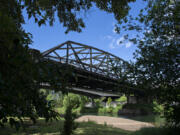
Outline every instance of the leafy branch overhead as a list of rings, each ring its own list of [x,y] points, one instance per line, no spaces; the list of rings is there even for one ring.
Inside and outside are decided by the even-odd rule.
[[[147,0],[145,8],[141,10],[138,16],[134,18],[131,16],[127,17],[133,19],[128,19],[127,25],[123,27],[127,32],[132,31],[138,35],[133,38],[129,40],[137,44],[137,49],[135,53],[136,62],[134,62],[134,78],[133,82],[137,85],[145,89],[150,89],[146,91],[147,95],[152,96],[151,98],[156,99],[165,106],[164,114],[169,124],[173,124],[170,126],[180,126],[180,118],[177,112],[180,111],[179,107],[180,103],[180,78],[179,80],[180,72],[180,65],[179,67],[180,59],[180,11],[180,2],[177,0]]]
[[[104,1],[98,0],[0,0],[0,64],[1,65],[0,72],[0,125],[2,126],[8,122],[13,126],[14,126],[18,129],[23,123],[23,117],[30,117],[34,123],[38,117],[44,117],[47,121],[53,118],[56,119],[58,115],[54,110],[53,106],[46,101],[46,95],[39,90],[39,84],[45,81],[52,85],[57,89],[63,90],[66,86],[66,80],[64,80],[70,76],[70,72],[67,73],[62,71],[64,69],[58,70],[54,69],[51,65],[39,59],[39,52],[34,54],[29,47],[32,42],[32,35],[24,30],[22,26],[25,23],[23,14],[26,12],[29,18],[34,18],[35,22],[40,26],[48,23],[52,26],[56,18],[58,18],[60,23],[67,28],[66,33],[72,31],[81,32],[85,25],[83,21],[83,16],[81,16],[81,13],[85,13],[89,11],[94,6],[109,13],[113,13],[117,20],[123,19],[127,14],[129,10],[128,3],[135,0],[128,0],[130,1],[122,0],[123,1],[109,0]],[[59,78],[52,76],[57,73],[63,75]],[[51,75],[49,74],[49,70],[51,70]],[[61,87],[58,87],[60,83]],[[16,118],[19,118],[18,122]]]
[[[19,119],[22,125],[23,122],[22,117],[30,117],[35,122],[38,117],[45,117],[47,121],[52,118],[57,118],[57,113],[54,111],[52,106],[47,103],[46,96],[39,89],[39,84],[45,80],[52,84],[55,88],[59,89],[58,81],[64,84],[61,89],[66,87],[66,81],[65,79],[69,77],[70,72],[67,73],[59,70],[52,69],[53,74],[60,73],[62,74],[61,78],[52,78],[52,73],[51,75],[48,74],[52,67],[46,70],[48,66],[46,62],[38,61],[35,60],[28,46],[32,43],[32,35],[28,33],[22,28],[22,24],[25,23],[23,13],[27,13],[28,17],[34,19],[39,26],[44,25],[48,23],[52,26],[56,18],[58,18],[60,23],[66,28],[65,34],[71,31],[81,32],[85,25],[83,19],[85,14],[95,7],[107,13],[112,13],[117,21],[115,31],[119,33],[122,29],[126,31],[134,31],[137,33],[137,37],[132,37],[127,34],[124,38],[136,44],[138,48],[135,53],[136,62],[132,64],[133,68],[130,74],[134,77],[131,82],[147,90],[147,94],[158,100],[161,103],[165,105],[164,114],[171,125],[180,126],[179,108],[180,102],[180,78],[180,69],[179,65],[180,61],[179,47],[180,41],[180,13],[180,4],[179,0],[143,0],[145,4],[144,8],[140,10],[139,15],[135,16],[129,15],[130,8],[129,4],[137,0],[0,0],[0,66],[0,124],[2,126],[8,122],[17,128],[21,125],[16,121],[15,117]]]
[[[48,21],[51,26],[52,26],[57,16],[59,20],[59,22],[63,24],[63,26],[67,28],[65,33],[67,33],[71,31],[81,32],[82,30],[85,26],[82,15],[89,11],[94,5],[101,10],[114,14],[115,19],[120,23],[121,19],[125,18],[130,8],[128,4],[130,3],[128,2],[133,2],[136,0],[120,0],[122,1],[114,0],[103,0],[105,1],[99,0],[35,0],[37,1],[31,0],[21,0],[19,3],[20,6],[26,10],[29,18],[34,18],[35,22],[36,22],[41,26],[42,24],[46,24]]]

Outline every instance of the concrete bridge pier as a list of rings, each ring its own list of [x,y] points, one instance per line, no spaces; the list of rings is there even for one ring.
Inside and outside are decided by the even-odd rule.
[[[137,96],[132,96],[128,95],[127,98],[127,104],[136,104],[138,100]]]
[[[144,96],[144,97],[137,96],[133,96],[127,95],[127,104],[148,104],[152,103],[152,99],[149,97]]]

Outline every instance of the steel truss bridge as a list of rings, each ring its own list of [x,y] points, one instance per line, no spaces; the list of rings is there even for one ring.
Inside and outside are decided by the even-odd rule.
[[[119,97],[119,96],[122,92],[123,91],[119,92],[118,89],[123,89],[125,92],[127,89],[131,89],[133,91],[138,91],[132,87],[128,85],[124,82],[119,80],[121,80],[125,76],[128,69],[129,63],[120,58],[112,54],[94,47],[75,42],[71,41],[68,41],[46,51],[41,54],[43,58],[51,62],[68,67],[74,68],[73,69],[73,74],[77,75],[73,79],[73,77],[68,80],[71,84],[71,90],[75,93],[80,93],[91,96],[95,96],[100,97],[100,96],[109,97]]]

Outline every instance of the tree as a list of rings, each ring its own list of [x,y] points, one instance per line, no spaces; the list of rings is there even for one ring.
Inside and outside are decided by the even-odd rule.
[[[105,1],[99,0],[35,0],[37,1],[31,0],[21,0],[19,3],[22,8],[25,8],[30,19],[32,16],[39,25],[40,26],[48,22],[51,26],[55,20],[56,12],[59,20],[59,22],[63,24],[63,26],[67,28],[66,32],[67,34],[70,30],[71,31],[81,32],[85,25],[83,21],[83,16],[77,15],[83,12],[88,12],[89,9],[93,7],[93,5],[94,5],[101,10],[105,11],[109,13],[113,13],[117,21],[119,21],[125,17],[127,15],[130,8],[128,4],[129,2],[133,2],[136,0],[123,0],[119,1],[115,0],[103,0]]]
[[[74,113],[72,113],[73,106],[71,104],[67,104],[69,105],[66,107],[65,118],[64,116],[65,120],[64,123],[64,127],[62,131],[62,135],[71,135],[75,132],[74,131],[78,126],[77,122],[76,124],[75,122],[75,118],[77,118],[76,114]]]
[[[121,0],[123,1],[109,0],[104,1],[96,0],[1,0],[0,3],[0,63],[1,66],[0,71],[0,125],[3,126],[7,121],[12,125],[14,125],[18,128],[21,124],[13,117],[17,117],[23,124],[23,117],[29,117],[35,122],[36,118],[40,116],[45,117],[47,121],[51,118],[56,118],[57,114],[58,113],[54,112],[52,106],[49,106],[43,93],[39,91],[39,84],[44,81],[48,82],[56,88],[61,88],[62,91],[66,83],[63,77],[69,73],[65,73],[54,65],[54,67],[52,67],[45,61],[39,60],[40,54],[37,52],[31,51],[29,48],[29,44],[31,44],[31,39],[32,35],[29,33],[27,33],[23,30],[22,25],[24,23],[24,18],[22,14],[23,10],[27,12],[29,18],[34,18],[36,23],[40,26],[43,24],[49,23],[52,26],[55,19],[56,13],[60,22],[63,26],[67,28],[66,33],[72,31],[81,32],[81,29],[85,27],[82,17],[77,15],[81,12],[87,12],[94,5],[101,10],[114,14],[115,18],[119,21],[125,17],[128,13],[129,9],[128,3],[136,0]],[[62,74],[62,78],[59,79],[54,77],[50,78],[57,73]],[[51,73],[49,74],[50,69],[50,67],[53,68]],[[62,84],[57,85],[58,80]]]
[[[157,99],[160,103],[164,105],[165,109],[164,110],[164,114],[166,118],[169,125],[180,126],[180,119],[179,115],[180,111],[180,77],[179,79],[180,73],[180,65],[179,67],[180,59],[180,15],[179,10],[180,12],[180,3],[176,0],[148,0],[146,8],[141,10],[139,17],[136,18],[135,17],[133,24],[131,21],[127,29],[130,30],[136,30],[142,34],[135,38],[129,40],[138,44],[138,48],[135,53],[136,62],[134,65],[134,84],[142,88],[146,89],[145,92],[149,95]],[[134,24],[134,22],[136,22],[135,26]]]

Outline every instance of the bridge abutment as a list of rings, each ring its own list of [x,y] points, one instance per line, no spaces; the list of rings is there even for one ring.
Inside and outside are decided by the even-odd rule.
[[[124,105],[121,111],[120,109],[118,112],[118,115],[131,116],[137,116],[144,115],[148,115],[153,113],[152,102],[149,97],[132,96],[128,95],[127,98],[127,104]]]

